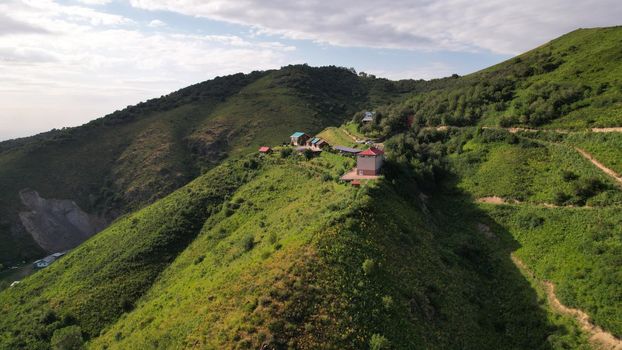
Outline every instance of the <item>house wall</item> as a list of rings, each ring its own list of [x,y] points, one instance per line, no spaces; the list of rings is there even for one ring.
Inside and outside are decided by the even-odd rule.
[[[381,157],[365,156],[357,156],[357,174],[362,175],[376,175],[380,168],[381,162],[379,165],[377,158]]]
[[[307,141],[308,139],[309,141],[309,137],[305,135],[304,135],[297,138],[295,137],[291,137],[291,144],[297,146],[304,146]]]

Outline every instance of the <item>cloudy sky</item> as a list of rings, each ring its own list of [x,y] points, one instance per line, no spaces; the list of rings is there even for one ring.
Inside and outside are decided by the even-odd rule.
[[[622,25],[622,0],[522,0],[269,0],[0,0],[0,140],[28,135],[54,128],[77,125],[146,99],[159,96],[196,82],[231,73],[274,68],[293,63],[307,63],[311,65],[340,65],[394,79],[407,78],[430,78],[469,73],[501,61],[579,27]]]

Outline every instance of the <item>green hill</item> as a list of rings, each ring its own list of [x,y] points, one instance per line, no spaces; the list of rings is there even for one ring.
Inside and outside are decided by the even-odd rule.
[[[537,48],[489,68],[461,77],[429,81],[429,91],[417,94],[400,102],[377,109],[381,115],[368,129],[385,133],[389,130],[402,130],[405,126],[404,119],[409,115],[414,116],[414,123],[423,126],[436,126],[440,125],[463,126],[479,125],[486,126],[518,126],[554,129],[583,129],[597,127],[613,127],[622,125],[622,52],[619,45],[622,40],[622,27],[612,27],[576,30]]]
[[[489,240],[477,230],[477,222],[490,219],[478,207],[462,208],[470,214],[458,218],[450,204],[421,201],[415,188],[373,182],[359,189],[334,181],[335,177],[353,164],[350,159],[326,153],[315,159],[252,156],[223,164],[162,200],[120,220],[58,262],[0,294],[4,316],[0,322],[2,348],[44,348],[68,329],[79,327],[91,348],[159,348],[182,347],[219,348],[257,348],[267,343],[271,348],[363,348],[388,341],[396,348],[553,348],[562,343],[580,347],[587,342],[568,319],[549,317],[532,290],[509,259],[509,250],[517,244],[502,228],[499,240]]]
[[[22,208],[18,193],[21,189],[28,188],[38,191],[43,198],[74,200],[85,212],[98,215],[109,221],[124,213],[140,208],[173,191],[227,157],[237,156],[262,145],[281,144],[296,129],[315,133],[330,125],[338,125],[358,110],[376,103],[387,103],[416,88],[421,82],[406,81],[394,82],[384,79],[362,78],[343,68],[331,67],[314,68],[304,65],[285,67],[279,70],[234,75],[210,80],[111,114],[80,127],[57,130],[35,136],[0,143],[0,263],[28,260],[43,254],[19,220],[18,213]]]

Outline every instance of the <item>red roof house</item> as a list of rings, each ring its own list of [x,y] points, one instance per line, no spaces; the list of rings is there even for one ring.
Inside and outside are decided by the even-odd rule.
[[[371,147],[364,151],[357,154],[357,166],[356,173],[357,175],[374,176],[379,175],[382,165],[384,157],[384,152],[376,147]]]
[[[259,152],[262,153],[266,154],[271,153],[272,149],[271,148],[266,146],[263,146],[259,148]]]

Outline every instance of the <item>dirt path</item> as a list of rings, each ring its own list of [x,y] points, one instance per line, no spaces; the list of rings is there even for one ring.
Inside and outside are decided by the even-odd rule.
[[[499,205],[512,205],[529,204],[535,206],[540,206],[548,208],[558,208],[562,207],[567,208],[583,208],[589,209],[593,208],[589,206],[585,206],[577,207],[579,206],[569,205],[561,206],[550,203],[527,203],[516,200],[515,199],[511,200],[507,200],[503,198],[496,196],[492,196],[488,197],[481,197],[476,199],[476,202],[481,203],[485,203]]]
[[[622,341],[600,327],[593,324],[590,319],[589,315],[581,310],[565,306],[557,297],[555,290],[555,285],[549,281],[543,281],[541,284],[546,294],[548,303],[556,312],[573,317],[578,323],[583,331],[589,334],[590,340],[598,349],[609,350],[622,350]],[[537,279],[533,273],[519,258],[512,254],[511,258],[513,262],[517,267],[531,278],[537,281]]]
[[[591,128],[591,131],[594,132],[604,133],[615,132],[622,132],[622,127],[609,127],[605,128]]]
[[[605,173],[611,177],[620,184],[622,185],[622,176],[621,176],[611,169],[607,167],[594,158],[591,154],[582,149],[575,147],[575,148],[580,154]]]
[[[340,131],[341,130],[355,142],[356,142],[359,140],[354,136],[348,131],[345,129],[341,129],[340,127]]]

